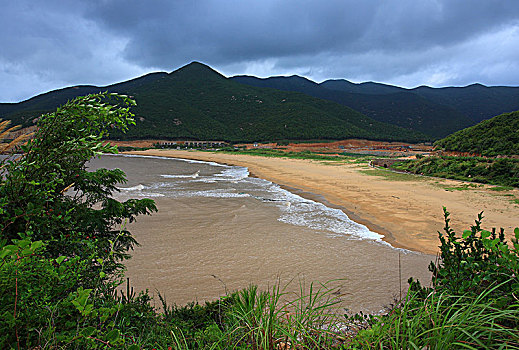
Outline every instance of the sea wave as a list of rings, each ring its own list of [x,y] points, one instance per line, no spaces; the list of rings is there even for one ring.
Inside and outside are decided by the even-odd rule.
[[[267,180],[251,177],[248,168],[244,167],[226,165],[210,162],[156,156],[122,155],[128,157],[139,157],[174,160],[186,162],[192,164],[204,164],[219,167],[220,171],[214,173],[207,169],[188,174],[160,174],[160,177],[168,181],[154,183],[150,185],[141,184],[120,190],[140,192],[139,197],[143,194],[143,189],[147,193],[155,193],[151,196],[165,196],[174,198],[183,197],[229,198],[249,198],[277,206],[280,211],[278,221],[288,224],[306,227],[323,232],[331,236],[344,237],[352,239],[362,239],[381,242],[384,236],[372,231],[367,227],[352,220],[341,210],[329,207],[322,203],[307,199],[282,188],[278,185]],[[212,189],[196,189],[196,183],[215,184]]]

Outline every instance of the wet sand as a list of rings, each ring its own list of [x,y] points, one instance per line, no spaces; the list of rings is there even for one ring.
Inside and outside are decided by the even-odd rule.
[[[327,202],[342,209],[354,220],[367,226],[373,231],[385,235],[384,240],[394,246],[429,254],[436,254],[438,250],[438,231],[442,230],[444,224],[442,207],[446,206],[451,215],[451,226],[458,232],[468,229],[477,217],[478,212],[484,211],[483,228],[503,227],[508,237],[512,237],[514,227],[519,226],[519,205],[512,203],[510,197],[504,196],[502,192],[490,191],[490,185],[464,191],[448,190],[445,186],[459,186],[463,183],[458,181],[414,176],[409,176],[410,180],[402,181],[391,180],[384,177],[359,172],[367,167],[358,164],[348,163],[338,164],[320,161],[262,157],[258,156],[177,150],[149,150],[129,152],[133,154],[161,156],[200,160],[247,167],[252,175],[274,182],[303,196]],[[506,192],[519,198],[519,189]]]

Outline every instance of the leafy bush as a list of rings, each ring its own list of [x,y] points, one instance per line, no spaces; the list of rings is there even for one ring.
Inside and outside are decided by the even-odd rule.
[[[449,227],[450,218],[448,213],[444,207],[445,223],[444,234],[439,234],[441,254],[441,259],[438,266],[431,263],[430,269],[433,274],[433,282],[436,289],[456,295],[467,295],[476,296],[493,287],[500,286],[492,291],[491,297],[500,305],[504,307],[518,300],[513,295],[519,295],[519,228],[515,228],[515,238],[510,245],[506,242],[503,228],[497,234],[495,229],[489,231],[481,229],[482,212],[478,217],[471,229],[464,231],[461,238]]]
[[[519,228],[514,229],[515,238],[510,246],[505,240],[503,232],[487,231],[481,228],[482,213],[479,216],[474,225],[460,237],[450,227],[449,213],[444,209],[445,222],[444,233],[439,233],[440,243],[440,258],[438,264],[431,263],[430,269],[433,274],[433,288],[424,288],[417,282],[410,279],[410,288],[405,300],[387,315],[370,317],[368,329],[360,331],[349,346],[353,348],[408,349],[449,349],[453,348],[488,349],[519,348],[519,301],[516,297],[519,293]]]
[[[157,209],[152,200],[131,200],[120,202],[112,198],[117,183],[126,181],[123,171],[100,169],[90,173],[85,165],[93,156],[116,152],[115,148],[100,142],[112,127],[124,131],[133,121],[128,108],[135,103],[127,97],[113,94],[98,94],[78,98],[39,119],[34,137],[22,148],[23,154],[16,160],[9,160],[1,166],[0,195],[0,265],[2,280],[0,286],[1,324],[1,348],[24,346],[28,348],[48,342],[57,345],[96,339],[116,344],[119,340],[119,331],[113,327],[113,318],[120,309],[113,293],[122,272],[122,260],[129,257],[128,252],[136,243],[124,224],[132,221],[140,214],[148,214]]]

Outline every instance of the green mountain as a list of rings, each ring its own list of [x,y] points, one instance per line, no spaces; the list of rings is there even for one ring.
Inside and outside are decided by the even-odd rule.
[[[153,138],[240,141],[328,139],[361,138],[386,140],[419,141],[428,139],[425,135],[374,120],[354,110],[336,103],[308,96],[304,94],[249,86],[230,80],[203,64],[194,62],[171,73],[154,73],[125,82],[104,87],[80,86],[53,91],[16,104],[0,104],[0,118],[11,119],[16,124],[30,125],[34,118],[43,112],[52,110],[73,97],[99,91],[117,92],[133,96],[137,102],[137,106],[133,110],[136,116],[136,127],[131,128],[126,135],[114,135],[118,137],[128,139],[138,139]]]
[[[412,89],[406,89],[389,85],[371,82],[357,84],[344,80],[329,80],[319,84],[329,89],[353,93],[372,95],[374,94],[379,95],[392,94],[402,92],[412,93],[420,96],[435,104],[441,105],[453,109],[471,119],[473,123],[477,123],[503,113],[515,111],[519,109],[519,87],[510,87],[498,86],[488,87],[481,84],[474,84],[463,87],[432,88],[427,86],[422,86]]]
[[[511,113],[506,113],[484,121],[474,126],[461,130],[443,139],[436,142],[435,145],[445,150],[450,151],[467,152],[479,154],[483,156],[512,155],[519,155],[519,110]]]
[[[379,83],[372,82],[354,83],[348,81],[344,79],[330,79],[332,80],[327,80],[319,84],[321,86],[331,90],[337,90],[345,92],[361,94],[367,94],[380,95],[397,93],[406,91],[406,89],[395,86]]]
[[[231,79],[241,83],[259,87],[268,87],[286,91],[297,91],[311,96],[336,102],[360,112],[378,121],[384,122],[424,133],[433,138],[443,137],[463,128],[474,124],[473,120],[451,107],[433,102],[417,94],[402,88],[383,84],[371,83],[354,84],[345,80],[331,80],[318,84],[305,78],[297,76],[285,77],[273,77],[264,79],[248,76],[236,76]]]
[[[412,91],[427,99],[436,103],[451,107],[471,118],[476,122],[480,122],[500,114],[519,110],[519,87],[507,87],[499,86],[489,87],[479,84],[474,84],[464,87],[431,88],[423,86],[413,89]]]
[[[160,71],[160,73],[151,73],[138,78],[121,83],[111,85],[104,87],[100,87],[89,85],[84,85],[69,87],[41,94],[19,103],[0,103],[0,118],[12,120],[13,124],[19,124],[25,126],[32,125],[34,119],[40,115],[54,110],[59,106],[76,97],[103,91],[116,92],[122,93],[132,91],[157,80],[161,77],[168,74]]]

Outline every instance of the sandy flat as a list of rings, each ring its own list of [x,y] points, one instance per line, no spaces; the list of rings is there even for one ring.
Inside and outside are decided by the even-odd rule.
[[[519,227],[519,205],[513,203],[513,198],[519,198],[519,190],[500,192],[490,190],[491,186],[484,186],[464,191],[448,189],[464,183],[457,181],[408,175],[409,180],[399,181],[369,174],[369,168],[360,164],[326,162],[320,161],[262,157],[258,156],[177,150],[148,150],[130,152],[134,154],[161,156],[208,161],[247,167],[252,175],[271,181],[294,191],[301,195],[328,202],[332,205],[339,206],[354,220],[368,226],[371,230],[384,235],[386,241],[396,247],[401,247],[434,255],[438,250],[438,232],[444,228],[443,209],[444,205],[451,214],[451,226],[460,233],[472,225],[480,212],[484,212],[483,228],[503,227],[509,238],[513,236],[513,228]]]

